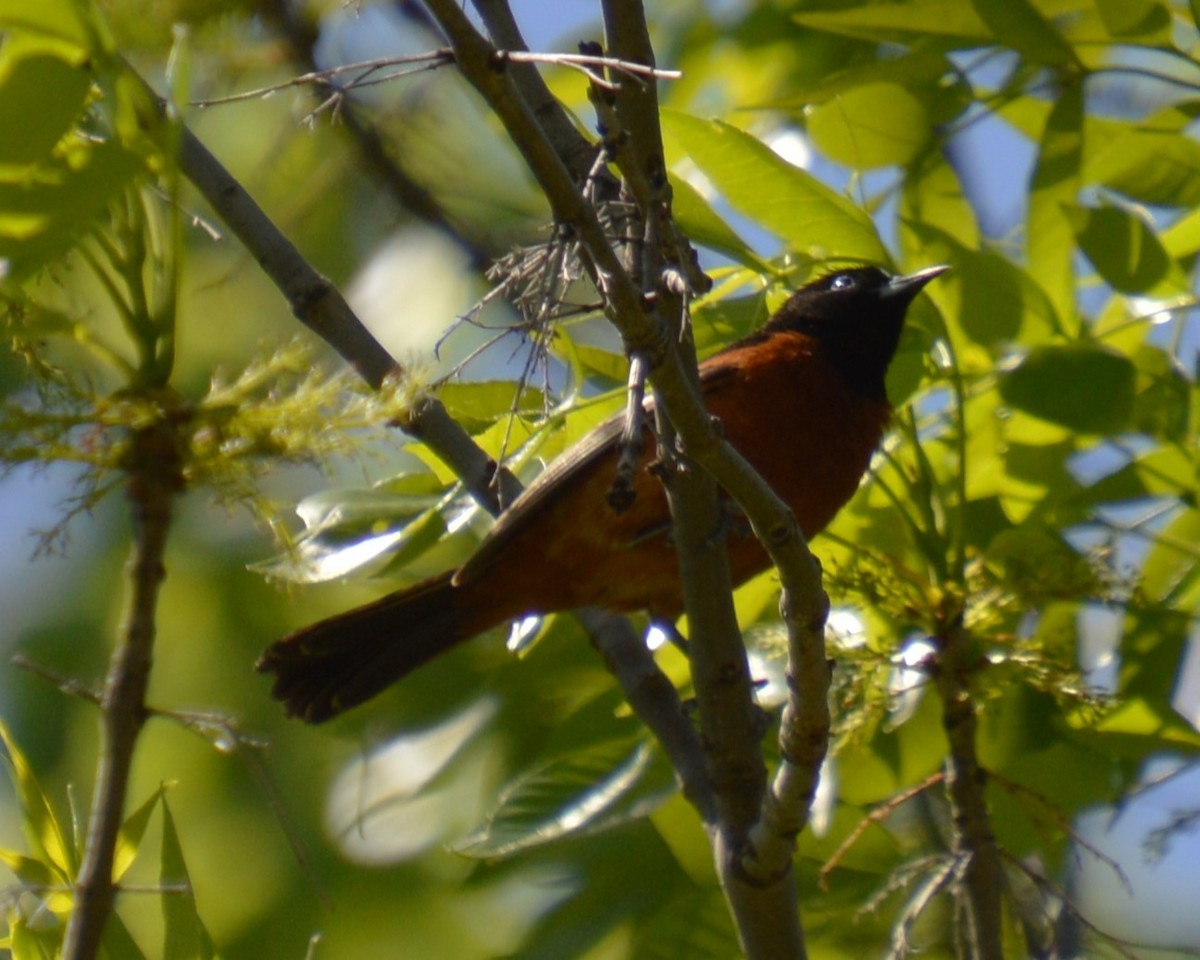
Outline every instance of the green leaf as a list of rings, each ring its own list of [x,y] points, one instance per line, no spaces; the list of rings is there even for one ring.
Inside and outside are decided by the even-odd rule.
[[[146,960],[146,956],[136,942],[118,914],[112,913],[109,917],[104,929],[102,940],[104,954],[107,960]]]
[[[39,166],[32,174],[6,177],[0,170],[0,257],[10,260],[10,276],[18,279],[44,265],[60,254],[104,212],[108,205],[144,168],[143,159],[114,142],[78,146],[68,158],[55,157],[51,162]]]
[[[70,0],[0,0],[0,26],[12,30],[21,30],[47,37],[57,38],[83,48],[88,46],[90,34],[80,15],[80,6]]]
[[[654,763],[655,753],[645,741],[622,738],[596,744],[551,761],[520,776],[503,791],[498,803],[485,822],[453,846],[456,852],[474,858],[504,857],[584,831],[598,830],[646,813],[674,790],[672,778],[661,762]]]
[[[211,960],[215,955],[214,945],[199,915],[191,879],[183,854],[177,830],[165,796],[162,794],[162,840],[160,882],[163,888],[161,899],[164,924],[163,960]]]
[[[114,853],[113,876],[116,883],[120,881],[134,861],[154,810],[157,808],[170,784],[164,784],[132,813],[126,819],[121,828]]]
[[[1045,420],[1082,432],[1093,433],[1116,433],[1128,424],[1133,408],[1136,374],[1134,366],[1126,356],[1102,346],[1081,342],[1062,345],[1049,345],[1032,350],[1017,367],[1000,381],[1000,391],[1005,403]]]
[[[11,955],[14,960],[57,960],[60,954],[62,936],[60,931],[40,929],[35,930],[22,918],[11,926]]]
[[[1063,91],[1048,117],[1042,134],[1030,191],[1028,220],[1026,230],[1027,258],[1030,273],[1044,289],[1060,319],[1060,326],[1073,325],[1075,314],[1075,275],[1072,260],[1075,239],[1073,228],[1063,210],[1074,204],[1081,184],[1080,173],[1083,145],[1083,94],[1081,84],[1071,84]]]
[[[306,498],[297,508],[307,530],[288,551],[251,567],[268,576],[299,583],[326,583],[369,568],[375,573],[394,565],[398,557],[408,564],[438,543],[447,531],[443,514],[460,496],[457,486],[445,492],[435,476],[422,470],[371,489],[327,490]]]
[[[82,57],[68,58],[22,35],[7,38],[0,50],[0,164],[23,165],[47,160],[52,149],[64,136],[82,112],[92,78],[82,62]]]
[[[990,29],[971,4],[959,2],[949,4],[941,0],[911,0],[905,3],[875,3],[817,11],[795,13],[792,18],[801,25],[870,41],[907,43],[915,36],[922,38],[935,37],[966,46],[987,44],[993,40]]]
[[[624,383],[628,378],[629,363],[623,354],[575,341],[571,341],[571,348],[575,358],[584,370],[617,384]]]
[[[747,296],[718,298],[706,298],[692,310],[692,324],[698,353],[702,356],[709,356],[716,350],[748,335],[762,325],[769,317],[766,290]]]
[[[438,398],[444,405],[451,416],[472,433],[476,433],[509,414],[541,416],[544,409],[545,396],[539,389],[527,386],[523,388],[515,382],[506,380],[466,382],[453,381],[443,384],[437,391]]]
[[[1098,733],[1109,735],[1106,739],[1116,741],[1115,735],[1131,735],[1137,739],[1130,754],[1136,757],[1143,757],[1154,748],[1165,749],[1186,749],[1193,751],[1200,746],[1200,733],[1180,719],[1166,703],[1157,704],[1146,698],[1133,697],[1126,700],[1115,710],[1103,718],[1095,727]]]
[[[1078,244],[1102,278],[1115,289],[1124,293],[1144,293],[1165,283],[1172,271],[1172,261],[1155,233],[1142,217],[1114,205],[1091,208],[1072,205],[1065,212],[1075,231]],[[1180,274],[1171,292],[1182,293],[1186,288],[1186,280]]]
[[[1192,507],[1183,510],[1169,522],[1160,534],[1155,535],[1153,545],[1142,566],[1140,585],[1146,596],[1155,602],[1173,603],[1196,583],[1200,569],[1200,511]]]
[[[904,223],[904,232],[914,249],[921,250],[934,261],[950,263],[953,267],[936,293],[936,298],[955,346],[962,347],[963,338],[989,348],[1015,341],[1039,341],[1056,329],[1056,314],[1045,293],[1027,274],[1006,258],[989,249],[974,250],[964,246],[951,236],[935,227],[926,224]]]
[[[23,885],[38,888],[47,888],[62,882],[62,878],[56,874],[42,861],[12,850],[0,849],[0,863],[9,869]]]
[[[1176,363],[1164,350],[1151,346],[1140,346],[1134,356],[1140,379],[1145,384],[1136,397],[1132,429],[1174,444],[1183,443],[1188,438],[1191,425],[1193,384]]]
[[[899,209],[900,225],[899,233],[904,262],[916,262],[927,256],[934,262],[944,262],[946,258],[941,252],[928,250],[931,231],[936,231],[959,247],[972,250],[978,249],[980,236],[974,210],[963,190],[961,182],[954,168],[939,151],[930,150],[923,153],[910,165],[904,178]],[[922,231],[925,235],[914,236],[913,230]]]
[[[72,844],[69,833],[59,821],[51,804],[22,752],[18,748],[6,725],[0,722],[0,740],[4,747],[4,757],[18,797],[24,832],[34,854],[56,872],[66,882],[74,881],[78,868],[78,855]]]
[[[1177,496],[1194,488],[1196,470],[1195,463],[1182,449],[1172,446],[1153,447],[1112,473],[1103,477],[1087,488],[1090,499],[1097,503],[1110,503],[1164,496]]]
[[[1191,208],[1200,205],[1200,145],[1186,130],[1196,118],[1196,109],[1190,106],[1165,108],[1138,124],[1113,121],[1088,123],[1089,156],[1085,176],[1140,203],[1173,207]],[[1092,136],[1093,128],[1101,135]]]
[[[1120,38],[1143,37],[1148,33],[1155,33],[1170,26],[1170,14],[1164,5],[1154,0],[1095,0],[1097,9],[1103,23],[1110,36],[1115,39]]]
[[[907,164],[926,146],[933,132],[924,104],[919,98],[898,84],[880,82],[855,87],[813,108],[808,116],[807,129],[815,145],[828,157],[854,169],[865,170],[884,166]]]
[[[1171,257],[1178,259],[1200,252],[1200,207],[1183,215],[1160,234],[1160,239],[1165,249]]]
[[[1067,838],[1065,832],[1049,833],[1042,814],[1052,811],[1056,819],[1065,822],[1078,810],[1100,802],[1113,794],[1118,770],[1116,759],[1100,750],[1060,739],[1045,749],[1027,751],[1011,758],[998,770],[1005,780],[988,779],[988,800],[996,830],[1006,849],[1018,857],[1035,851],[1053,863],[1061,852]],[[1054,782],[1055,788],[1049,800],[1053,808],[1046,808],[1025,793],[1014,793],[1008,783],[1037,785]],[[1045,722],[1048,735],[1055,731],[1055,716],[1051,714],[1037,718]],[[1024,722],[1029,725],[1031,718],[1027,715]]]
[[[699,245],[726,255],[735,261],[753,269],[765,271],[768,266],[745,242],[712,208],[706,199],[687,181],[671,173],[670,180],[673,196],[672,210],[677,224],[692,241]]]
[[[1080,65],[1074,49],[1029,0],[970,0],[972,6],[981,19],[990,29],[997,42],[1018,52],[1023,58],[1037,64],[1060,67]]]
[[[885,85],[901,88],[919,99],[930,122],[936,124],[948,123],[961,115],[973,102],[973,95],[968,83],[944,52],[920,47],[896,56],[855,63],[829,74],[821,73],[813,83],[804,83],[805,77],[798,77],[795,85],[787,87],[781,96],[756,103],[756,107],[790,111],[801,115],[814,105],[822,104],[839,96],[868,85]]]
[[[649,915],[639,919],[634,934],[634,948],[628,955],[631,960],[722,960],[742,955],[736,934],[729,919],[728,908],[718,889],[691,889],[665,902]]]
[[[884,262],[888,256],[868,214],[800,168],[782,159],[761,141],[727,123],[715,120],[704,120],[674,111],[663,111],[663,131],[703,171],[731,205],[783,239],[790,249],[803,251],[815,259],[842,257]]]

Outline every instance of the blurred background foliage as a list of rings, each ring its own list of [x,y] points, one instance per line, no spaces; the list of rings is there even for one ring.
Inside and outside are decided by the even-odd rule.
[[[140,742],[131,796],[146,812],[118,910],[136,956],[331,957],[719,958],[737,952],[700,824],[571,617],[521,624],[515,657],[495,635],[472,642],[327,729],[288,724],[251,668],[260,648],[287,631],[463,561],[487,523],[437,461],[385,425],[389,406],[366,395],[317,344],[300,344],[286,303],[174,169],[171,131],[126,72],[125,60],[147,77],[423,385],[439,383],[448,410],[525,478],[619,406],[625,366],[614,334],[587,312],[559,328],[544,355],[500,300],[477,312],[487,262],[547,237],[546,208],[496,124],[448,67],[331,95],[330,87],[286,86],[232,103],[218,101],[323,68],[441,45],[420,5],[262,0],[0,0],[0,257],[8,343],[0,358],[3,552],[0,643],[53,675],[98,684],[121,612],[128,526],[116,472],[129,415],[114,392],[148,368],[115,303],[112,277],[159,298],[172,323],[172,385],[196,417],[191,480],[172,530],[150,699],[177,718],[152,721]],[[1010,920],[1032,946],[1051,936],[1089,956],[1200,948],[1194,909],[1200,659],[1192,643],[1200,583],[1200,507],[1197,503],[1195,261],[1200,250],[1197,28],[1190,6],[1165,0],[688,1],[648,3],[660,64],[684,75],[662,89],[678,221],[701,247],[716,288],[693,309],[698,346],[707,353],[759,324],[795,285],[832,258],[955,268],[916,306],[889,383],[896,426],[860,495],[816,543],[834,601],[835,747],[799,864],[812,955],[951,954],[950,907],[931,898],[951,830],[936,779],[946,755],[940,705],[920,672],[946,611],[963,610],[978,653],[972,680],[994,820],[1018,905]],[[0,673],[15,785],[2,807],[13,955],[52,951],[64,902],[46,893],[47,877],[69,880],[70,857],[46,846],[86,805],[97,748],[94,706],[15,666]],[[512,4],[533,49],[567,51],[602,34],[592,4]],[[766,574],[739,591],[738,607],[770,707],[779,677],[774,577]],[[545,76],[585,130],[594,128],[583,75],[549,66]],[[398,199],[397,169],[431,201],[423,219]],[[686,663],[668,646],[657,656],[686,691]]]

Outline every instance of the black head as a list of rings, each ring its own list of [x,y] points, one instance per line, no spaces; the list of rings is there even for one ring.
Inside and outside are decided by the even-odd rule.
[[[887,369],[896,351],[908,306],[926,284],[950,268],[942,264],[905,276],[892,276],[874,266],[848,268],[824,275],[800,288],[777,312],[763,329],[764,333],[782,330],[801,332],[815,338],[852,388],[875,399],[886,400],[885,379]]]

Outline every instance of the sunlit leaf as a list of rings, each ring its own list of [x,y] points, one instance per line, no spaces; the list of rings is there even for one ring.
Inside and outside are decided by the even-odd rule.
[[[716,186],[731,205],[783,239],[793,249],[804,251],[817,260],[832,257],[859,258],[879,262],[887,258],[871,219],[865,212],[806,172],[782,159],[761,141],[725,122],[701,119],[671,111],[663,111],[663,129]]]
[[[692,323],[698,353],[704,356],[711,354],[715,349],[726,346],[736,340],[748,335],[762,325],[768,318],[769,314],[765,290],[748,296],[728,297],[716,300],[706,300],[692,310]]]
[[[153,813],[161,801],[168,784],[164,784],[125,819],[119,834],[114,852],[113,876],[115,881],[119,882],[134,861]]]
[[[0,0],[0,27],[27,31],[31,33],[60,39],[85,48],[89,39],[89,33],[80,17],[80,6],[69,0]]]
[[[37,857],[54,869],[64,881],[72,882],[78,869],[78,855],[71,841],[69,831],[60,821],[27,760],[14,741],[6,725],[0,723],[0,739],[4,747],[4,758],[16,791],[21,812],[22,825],[28,842]]]
[[[1141,568],[1140,585],[1148,597],[1157,602],[1171,602],[1195,583],[1200,572],[1200,511],[1190,506],[1183,510],[1168,523],[1160,535],[1154,538],[1153,545]]]
[[[672,210],[676,221],[685,234],[695,243],[721,253],[746,266],[761,269],[765,268],[764,262],[711,206],[696,188],[685,180],[672,174],[670,178],[673,196]]]
[[[454,846],[457,852],[476,858],[503,857],[583,831],[593,831],[646,813],[673,790],[673,780],[654,760],[654,751],[643,741],[619,740],[602,742],[553,761],[524,774],[506,788],[486,822]]]
[[[812,106],[868,86],[900,87],[921,100],[925,119],[938,124],[950,122],[971,104],[972,98],[969,86],[946,55],[938,50],[918,48],[896,56],[856,63],[830,74],[820,74],[811,85],[802,84],[786,96],[764,102],[758,106],[802,113]]]
[[[623,354],[580,343],[574,342],[572,346],[573,353],[584,369],[594,376],[597,375],[616,384],[623,383],[628,376],[629,362]]]
[[[9,259],[11,276],[20,277],[42,265],[65,250],[144,168],[143,159],[113,142],[82,146],[67,160],[57,158],[40,166],[26,179],[0,179],[0,257]]]
[[[883,166],[906,164],[925,146],[932,132],[926,109],[921,100],[900,85],[892,83],[872,83],[850,89],[813,108],[807,117],[807,129],[816,146],[828,157],[855,169],[870,169]]]
[[[1124,742],[1130,755],[1138,756],[1153,743],[1162,749],[1185,749],[1194,750],[1200,747],[1200,733],[1180,719],[1165,702],[1158,706],[1144,698],[1134,697],[1125,701],[1096,725],[1096,732],[1111,744],[1113,749],[1121,749],[1122,738],[1114,735],[1125,735],[1130,738]]]
[[[1178,259],[1200,251],[1200,209],[1195,209],[1185,214],[1160,233],[1160,240],[1170,256]]]
[[[931,151],[920,154],[906,172],[900,203],[900,239],[907,263],[919,257],[932,257],[934,262],[947,262],[947,256],[929,248],[931,232],[936,231],[961,247],[974,250],[979,246],[979,230],[975,214],[953,165],[945,163],[940,152]],[[912,233],[914,229],[922,232],[915,238]]]
[[[1127,464],[1098,480],[1086,489],[1094,501],[1108,503],[1164,496],[1176,496],[1192,488],[1196,478],[1196,466],[1192,458],[1181,448],[1172,446],[1153,447]]]
[[[1041,138],[1029,196],[1029,210],[1026,236],[1029,270],[1046,292],[1062,324],[1072,324],[1075,313],[1075,277],[1072,260],[1074,231],[1063,209],[1074,203],[1080,188],[1083,141],[1083,94],[1081,84],[1072,84],[1062,92],[1047,120]]]
[[[540,416],[544,408],[545,398],[541,390],[531,386],[521,387],[512,381],[495,380],[466,382],[453,381],[443,384],[438,390],[437,395],[448,411],[456,420],[471,432],[475,433],[494,422],[513,413]]]
[[[1140,123],[1089,123],[1089,155],[1086,173],[1088,177],[1138,202],[1165,206],[1191,208],[1200,204],[1200,143],[1185,132],[1196,117],[1195,108],[1189,106],[1165,108]],[[1092,138],[1093,129],[1112,132],[1103,139]]]
[[[398,557],[409,563],[441,541],[448,531],[446,515],[455,512],[462,494],[456,486],[446,490],[435,475],[418,469],[367,489],[331,489],[307,497],[295,508],[306,526],[304,533],[281,555],[253,564],[252,568],[272,577],[299,583],[321,583],[364,571],[378,573]]]

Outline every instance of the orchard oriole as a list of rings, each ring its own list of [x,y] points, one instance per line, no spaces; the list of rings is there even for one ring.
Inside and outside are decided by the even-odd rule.
[[[438,654],[490,628],[525,615],[597,606],[620,612],[646,610],[659,619],[674,619],[683,609],[666,496],[652,469],[653,454],[647,449],[638,463],[627,508],[616,510],[607,497],[617,463],[623,418],[615,417],[600,426],[556,460],[511,504],[463,567],[296,632],[266,649],[257,669],[276,675],[272,692],[292,715],[316,724],[364,702]],[[725,436],[793,510],[806,537],[815,536],[853,495],[892,413],[885,391],[885,374],[897,348],[907,308],[918,291],[947,268],[939,265],[908,276],[890,276],[876,267],[857,267],[826,274],[796,291],[761,329],[706,360],[699,369],[706,409],[720,421]],[[753,536],[744,531],[727,535],[733,583],[740,584],[769,566],[768,554]]]

